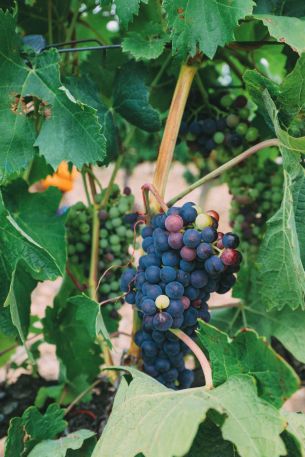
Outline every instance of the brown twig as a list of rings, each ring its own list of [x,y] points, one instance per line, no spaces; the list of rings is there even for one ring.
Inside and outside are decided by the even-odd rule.
[[[86,290],[88,287],[87,285],[83,284],[81,284],[73,274],[69,268],[68,263],[66,266],[66,272],[78,290],[82,291],[82,292]]]

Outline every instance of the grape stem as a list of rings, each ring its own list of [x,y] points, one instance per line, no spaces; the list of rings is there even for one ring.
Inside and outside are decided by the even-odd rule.
[[[176,85],[168,115],[159,151],[153,180],[153,184],[163,199],[167,182],[170,168],[173,158],[174,151],[177,139],[182,118],[192,82],[197,71],[197,66],[182,65]],[[155,209],[159,209],[156,201],[153,201]]]
[[[86,173],[83,169],[81,172],[83,184],[84,189],[87,201],[88,206],[92,205],[91,204],[90,196],[89,193],[86,178]]]
[[[123,154],[120,154],[117,159],[107,187],[106,192],[105,190],[105,195],[100,205],[99,209],[103,209],[107,204],[110,196],[111,194],[112,188],[115,181],[116,177],[121,165],[123,158]]]
[[[89,279],[89,295],[92,300],[98,302],[98,297],[96,287],[97,285],[99,249],[99,240],[100,222],[98,213],[99,209],[98,205],[95,200],[96,192],[95,181],[92,175],[88,174],[89,182],[93,198],[92,213],[92,238],[90,262]],[[100,336],[96,338],[99,340],[103,354],[104,362],[108,365],[113,365],[111,353],[104,339]],[[110,375],[110,377],[113,382],[116,380],[116,375]]]
[[[205,386],[208,390],[213,388],[212,372],[211,366],[208,360],[203,352],[197,344],[186,334],[182,330],[178,329],[169,329],[174,334],[189,347],[194,354],[197,358],[199,362],[203,372],[205,380]]]
[[[75,398],[65,410],[64,416],[67,416],[78,402],[87,394],[91,392],[95,387],[103,381],[103,378],[100,378],[97,380],[82,392]]]
[[[278,146],[281,144],[277,138],[273,138],[268,140],[263,141],[253,146],[219,167],[200,179],[198,180],[168,201],[167,204],[170,207],[174,205],[178,201],[184,197],[192,191],[196,189],[207,182],[219,176],[224,172],[230,169],[251,156],[257,152],[263,149],[273,146]]]
[[[142,193],[145,210],[145,214],[146,214],[149,220],[151,213],[149,198],[149,192],[151,192],[152,193],[159,204],[162,210],[165,212],[169,209],[168,208],[166,204],[158,192],[154,185],[149,183],[145,183],[141,188],[142,189]]]

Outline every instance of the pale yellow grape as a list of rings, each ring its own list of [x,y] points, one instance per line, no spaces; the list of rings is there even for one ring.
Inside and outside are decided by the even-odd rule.
[[[156,298],[155,303],[156,307],[161,310],[165,309],[169,306],[170,302],[170,300],[168,296],[164,295],[160,295]]]
[[[202,230],[206,227],[211,226],[213,225],[213,221],[211,217],[208,215],[204,213],[197,215],[195,222],[195,225],[197,229]]]
[[[194,204],[193,207],[196,211],[197,211],[198,215],[203,213],[203,212],[202,208],[198,205]]]

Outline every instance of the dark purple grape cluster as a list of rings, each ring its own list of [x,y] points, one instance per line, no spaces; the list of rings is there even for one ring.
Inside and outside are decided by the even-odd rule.
[[[209,322],[210,316],[207,303],[212,292],[225,293],[231,289],[236,280],[234,273],[238,272],[242,254],[236,250],[239,244],[239,238],[233,233],[217,232],[219,216],[214,210],[204,213],[193,203],[189,202],[180,207],[172,207],[165,213],[159,213],[153,217],[151,223],[142,229],[142,248],[147,253],[140,258],[138,269],[129,268],[125,270],[121,278],[121,289],[126,292],[126,301],[136,307],[143,326],[135,336],[135,342],[141,349],[145,372],[154,377],[169,388],[178,389],[189,388],[193,380],[193,373],[185,368],[184,357],[189,348],[169,329],[181,329],[193,339],[199,318]]]
[[[212,150],[217,149],[222,146],[230,150],[241,146],[246,143],[251,143],[256,141],[258,137],[258,130],[250,125],[248,118],[250,113],[247,107],[248,99],[243,95],[238,95],[235,99],[229,94],[225,94],[220,99],[220,107],[222,111],[221,115],[213,115],[204,112],[189,116],[187,110],[181,125],[179,135],[186,140],[189,147],[192,151],[199,151],[205,158],[209,157]]]

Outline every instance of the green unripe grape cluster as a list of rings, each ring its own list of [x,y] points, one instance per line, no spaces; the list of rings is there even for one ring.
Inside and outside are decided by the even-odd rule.
[[[228,171],[224,178],[228,185],[232,198],[230,212],[230,222],[236,233],[240,236],[241,242],[241,248],[244,253],[247,252],[256,256],[257,251],[265,232],[266,227],[266,223],[275,213],[279,208],[282,200],[283,192],[283,176],[282,167],[272,160],[267,159],[260,165],[258,157],[254,156],[244,163]]]
[[[259,141],[259,131],[252,123],[250,110],[248,106],[248,100],[246,96],[229,90],[221,94],[211,91],[208,95],[208,103],[204,103],[198,110],[198,99],[200,99],[200,95],[195,88],[190,95],[180,128],[179,137],[180,142],[175,152],[175,158],[187,166],[191,162],[195,163],[198,170],[198,178],[226,162],[246,149]],[[183,176],[190,185],[194,180],[194,175],[188,168]],[[187,145],[188,151],[188,155],[182,145]]]

